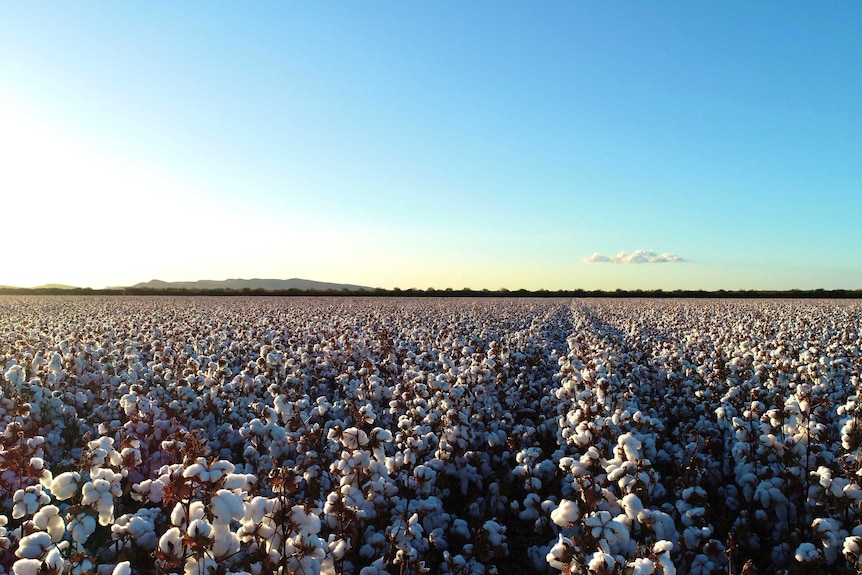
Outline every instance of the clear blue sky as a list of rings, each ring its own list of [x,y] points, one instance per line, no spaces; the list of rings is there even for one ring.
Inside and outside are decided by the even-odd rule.
[[[271,277],[295,277],[387,287],[714,289],[862,288],[862,4],[855,2],[623,2],[457,2],[400,3],[356,2],[9,2],[0,4],[0,187],[5,254],[0,284],[26,286],[54,282],[97,288],[145,281]]]

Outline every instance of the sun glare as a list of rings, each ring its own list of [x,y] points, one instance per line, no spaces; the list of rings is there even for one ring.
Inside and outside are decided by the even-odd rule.
[[[121,256],[136,228],[144,225],[152,232],[165,232],[166,221],[155,212],[165,203],[167,186],[142,167],[95,148],[85,140],[6,104],[0,106],[0,188],[5,189],[4,235],[15,249],[0,278],[0,284],[30,286],[51,282],[77,283],[90,287],[100,275],[92,269]]]

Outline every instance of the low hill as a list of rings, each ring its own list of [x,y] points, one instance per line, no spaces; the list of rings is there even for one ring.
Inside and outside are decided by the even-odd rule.
[[[155,279],[148,282],[139,283],[129,287],[133,289],[155,289],[159,290],[170,289],[211,290],[240,290],[245,289],[275,291],[290,290],[315,290],[319,291],[328,290],[371,291],[371,287],[349,284],[342,284],[294,278],[288,279],[253,279],[205,280],[170,282]]]
[[[55,290],[59,289],[66,290],[73,290],[80,289],[79,287],[70,285],[49,283],[34,287],[33,289],[51,289]]]

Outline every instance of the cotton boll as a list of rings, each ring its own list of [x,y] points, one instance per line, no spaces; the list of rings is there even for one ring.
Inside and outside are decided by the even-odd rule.
[[[4,373],[7,380],[12,386],[20,388],[24,384],[26,377],[26,373],[23,367],[14,363],[9,367],[8,367]]]
[[[161,504],[164,493],[165,484],[158,480],[155,481],[148,479],[133,485],[133,489],[132,498],[138,501],[142,500],[145,496],[150,503]]]
[[[806,563],[814,561],[821,557],[820,552],[813,543],[807,542],[802,542],[797,548],[795,554],[796,561]]]
[[[627,566],[630,570],[630,575],[653,575],[655,572],[655,563],[650,558],[635,558]]]
[[[40,558],[45,551],[53,544],[51,536],[47,533],[39,531],[24,537],[20,540],[18,547],[15,552],[15,555],[20,558],[28,558],[33,559]]]
[[[12,567],[12,573],[15,575],[41,575],[42,561],[39,559],[24,558],[26,559],[20,559],[15,562]]]
[[[470,530],[467,522],[460,518],[456,518],[452,524],[451,531],[455,534],[465,539],[469,539],[471,536]]]
[[[559,535],[557,542],[546,555],[546,560],[552,568],[563,571],[569,568],[571,562],[577,549],[571,539]]]
[[[211,552],[214,557],[218,558],[229,557],[235,555],[240,550],[241,546],[240,541],[236,533],[233,532],[228,525],[214,523],[212,533],[212,545]]]
[[[241,498],[232,492],[225,489],[221,489],[216,492],[211,501],[210,513],[212,513],[214,523],[218,523],[227,525],[233,520],[241,520],[245,514],[244,504]]]
[[[523,483],[525,491],[538,492],[542,487],[542,483],[540,478],[533,476],[525,479],[524,484]]]
[[[88,448],[90,449],[94,467],[101,467],[107,465],[119,468],[123,462],[121,454],[115,450],[113,446],[114,440],[112,437],[103,436],[88,442]]]
[[[499,548],[503,546],[506,539],[505,535],[506,527],[501,525],[493,520],[488,520],[483,524],[483,528],[489,542],[493,548]]]
[[[639,497],[633,493],[629,493],[622,498],[620,503],[624,510],[627,517],[633,521],[639,521],[639,517],[644,511],[644,507]]]
[[[847,532],[841,528],[837,520],[830,518],[817,518],[812,523],[812,527],[820,538],[823,546],[823,555],[828,564],[834,564],[839,555],[839,546],[841,546],[847,536]]]
[[[186,530],[186,535],[188,539],[195,540],[204,540],[211,539],[213,532],[213,526],[205,519],[195,519],[190,522]]]
[[[216,460],[209,467],[209,480],[212,484],[217,482],[227,475],[233,473],[235,469],[234,463],[224,460]]]
[[[616,561],[613,556],[605,552],[597,551],[590,555],[588,559],[588,570],[592,573],[605,573],[612,572],[616,566]]]
[[[91,471],[91,481],[84,484],[82,490],[82,504],[94,507],[98,513],[99,523],[104,526],[110,525],[114,518],[114,498],[121,494],[119,481],[120,476],[107,469],[99,469],[97,473]]]
[[[56,544],[55,546],[49,549],[42,561],[43,563],[43,569],[42,573],[62,573],[68,568],[68,564],[63,554]]]
[[[557,525],[561,527],[567,527],[575,523],[578,519],[580,515],[578,504],[572,500],[563,499],[555,510],[551,512],[551,520]]]
[[[625,433],[617,439],[617,444],[622,449],[626,459],[632,463],[636,463],[643,458],[641,451],[642,443],[638,438],[629,433]]]
[[[51,538],[55,543],[61,540],[65,532],[65,524],[61,516],[57,507],[53,505],[48,505],[39,510],[33,517],[34,525],[41,530],[48,532]]]
[[[50,497],[42,491],[42,485],[33,485],[25,488],[16,490],[13,496],[13,505],[12,518],[17,519],[32,515],[38,510],[40,506],[50,502]]]
[[[368,444],[369,440],[367,433],[355,427],[349,427],[351,428],[344,429],[341,435],[340,440],[342,444],[345,448],[353,450],[357,449],[360,447]]]
[[[212,558],[208,557],[204,557],[201,559],[191,558],[187,559],[184,569],[184,575],[199,575],[203,574],[216,573],[218,568],[218,563]]]
[[[312,512],[306,511],[305,507],[301,505],[292,506],[290,518],[299,532],[306,534],[316,534],[320,532],[321,526],[321,521],[319,516]]]
[[[663,571],[663,575],[676,575],[676,568],[670,556],[673,545],[670,541],[664,540],[658,540],[653,546],[653,554],[657,556],[657,562]]]
[[[716,566],[706,555],[700,554],[694,557],[689,568],[689,572],[693,575],[711,575],[716,570]]]
[[[529,493],[524,500],[523,505],[524,509],[518,513],[519,518],[524,521],[535,521],[539,516],[539,508],[541,501],[539,495],[535,493]]]
[[[82,512],[73,517],[67,526],[67,530],[71,533],[72,540],[81,545],[84,545],[89,537],[96,529],[96,521],[94,517]]]
[[[158,544],[159,538],[155,530],[155,523],[160,520],[162,515],[161,510],[143,508],[138,510],[135,514],[126,514],[116,519],[115,523],[111,526],[112,537],[116,540],[126,535],[131,536],[139,546],[146,550],[151,551],[155,550]]]
[[[842,550],[845,557],[852,563],[858,565],[856,566],[862,565],[862,536],[856,535],[852,535],[845,538],[843,543]]]
[[[131,575],[131,569],[129,561],[124,561],[117,564],[114,568],[111,575]]]

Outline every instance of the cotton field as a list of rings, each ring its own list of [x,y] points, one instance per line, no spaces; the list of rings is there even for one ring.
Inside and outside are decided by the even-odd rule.
[[[87,297],[0,297],[0,573],[41,574],[391,574],[593,573],[597,574],[862,573],[862,397],[860,390],[862,303],[853,301],[467,299]]]

